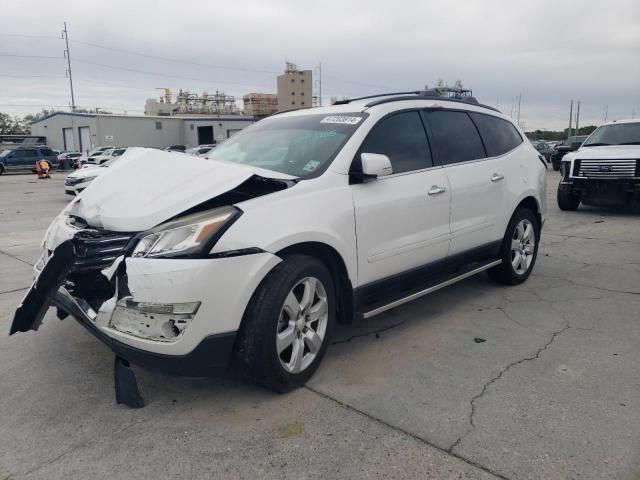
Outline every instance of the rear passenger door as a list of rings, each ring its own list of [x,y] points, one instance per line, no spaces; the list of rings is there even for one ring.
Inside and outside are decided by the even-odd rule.
[[[361,153],[374,153],[387,155],[392,163],[393,174],[352,185],[357,239],[358,283],[362,286],[444,258],[448,251],[450,234],[449,228],[450,188],[442,168],[434,165],[430,148],[419,111],[412,110],[395,113],[383,118],[373,127],[364,141],[354,161],[353,171],[358,171]]]
[[[519,148],[524,142],[522,136],[511,122],[496,116],[475,112],[468,112],[477,127],[483,141],[492,170],[492,179],[494,179],[494,173],[498,172],[503,178],[497,183],[501,184],[501,204],[496,206],[496,219],[494,237],[498,239],[502,239],[523,185],[527,182],[527,170],[525,166],[530,157],[525,149]]]
[[[504,183],[504,174],[500,160],[488,158],[481,138],[477,128],[465,110],[425,110],[424,115],[433,137],[437,153],[437,160],[443,166],[451,188],[451,215],[450,219],[451,239],[449,255],[454,255],[487,245],[496,240],[496,227],[498,212],[502,207]]]

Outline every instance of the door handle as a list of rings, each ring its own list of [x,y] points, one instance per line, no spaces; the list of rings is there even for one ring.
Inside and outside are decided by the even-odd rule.
[[[428,192],[428,195],[432,196],[446,192],[446,187],[442,187],[435,185],[433,185]]]
[[[504,175],[502,174],[494,173],[491,178],[492,183],[493,182],[497,182],[500,181],[504,179]]]

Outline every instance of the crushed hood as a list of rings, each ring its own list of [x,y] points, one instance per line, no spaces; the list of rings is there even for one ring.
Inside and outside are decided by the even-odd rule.
[[[80,195],[69,213],[80,216],[90,225],[116,231],[125,231],[129,232],[146,230],[195,206],[231,190],[255,175],[291,181],[295,177],[234,163],[210,160],[199,157],[145,148],[131,148],[102,174]]]

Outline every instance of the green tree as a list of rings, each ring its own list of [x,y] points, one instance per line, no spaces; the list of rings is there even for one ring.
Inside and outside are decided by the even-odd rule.
[[[28,134],[30,130],[23,120],[18,117],[13,117],[8,114],[0,112],[0,134],[9,135]]]

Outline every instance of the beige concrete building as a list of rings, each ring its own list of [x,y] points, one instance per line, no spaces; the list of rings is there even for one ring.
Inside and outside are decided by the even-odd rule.
[[[278,94],[256,93],[250,93],[243,96],[243,106],[245,115],[259,119],[260,118],[264,118],[278,112]]]
[[[277,77],[277,81],[278,111],[283,111],[302,108],[308,108],[313,106],[312,81],[312,70],[299,70],[295,64],[287,62],[285,72]]]

